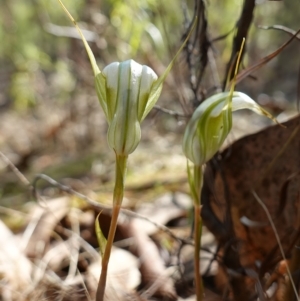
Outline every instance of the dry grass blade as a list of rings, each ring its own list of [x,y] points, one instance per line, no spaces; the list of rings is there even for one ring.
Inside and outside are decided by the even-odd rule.
[[[258,296],[258,300],[261,301],[267,301],[263,288],[257,273],[254,270],[250,269],[245,269],[246,274],[250,276],[251,278],[255,279],[255,285]]]
[[[268,62],[274,58],[288,46],[297,36],[300,32],[300,30],[299,30],[293,35],[294,36],[281,46],[275,51],[258,61],[257,63],[251,66],[240,72],[237,76],[236,80],[236,84],[240,82],[251,74],[259,69],[263,66]]]
[[[225,39],[226,38],[234,31],[235,27],[234,27],[231,29],[226,33],[211,39],[210,42],[211,44]]]
[[[283,259],[287,262],[287,260],[281,243],[280,238],[276,229],[275,225],[269,212],[269,211],[266,206],[256,193],[255,191],[252,191],[252,193],[255,198],[260,205],[262,207],[266,214],[271,226],[273,230]],[[289,265],[286,265],[287,271],[288,276],[294,291],[295,295],[296,296],[298,301],[299,301],[299,297],[298,292],[292,277],[291,272],[288,266]]]
[[[154,108],[159,111],[174,117],[177,119],[182,118],[187,118],[190,117],[186,115],[181,113],[170,110],[162,107],[158,105],[155,105]]]
[[[72,246],[70,254],[71,256],[70,260],[70,264],[68,274],[66,278],[66,282],[69,279],[75,278],[77,270],[77,263],[78,265],[80,246],[78,240],[77,240],[75,235],[74,234],[71,238],[71,244]],[[71,222],[72,232],[78,236],[80,236],[80,228],[79,217],[80,211],[75,208],[71,208],[69,215]]]
[[[29,181],[19,170],[9,159],[7,156],[5,156],[0,150],[0,156],[4,162],[8,165],[18,178],[22,184],[24,184],[26,186],[31,187],[31,183]]]

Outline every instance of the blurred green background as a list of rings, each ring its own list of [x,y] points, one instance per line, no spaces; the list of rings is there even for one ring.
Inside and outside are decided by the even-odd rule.
[[[71,23],[56,0],[2,0],[0,12],[0,115],[0,149],[18,168],[32,179],[35,173],[44,172],[59,180],[65,178],[80,178],[86,185],[94,176],[101,185],[111,179],[113,156],[106,143],[106,125],[94,89],[93,74],[83,45]],[[64,3],[83,29],[101,69],[113,61],[120,61],[132,58],[142,64],[148,65],[161,74],[182,42],[182,37],[194,13],[194,1],[188,0],[157,1],[153,0],[65,0]],[[239,84],[238,88],[276,112],[295,106],[297,98],[299,63],[299,41],[295,40],[277,57],[257,72]],[[293,0],[279,1],[257,1],[255,15],[247,42],[247,51],[242,65],[249,66],[273,51],[291,37],[283,31],[258,29],[258,26],[283,25],[296,31],[300,28],[300,2]],[[212,48],[219,82],[224,80],[226,65],[230,57],[234,30],[243,4],[243,0],[211,0],[206,3],[206,12],[208,24],[208,36],[211,40],[230,32],[224,39],[214,42]],[[171,147],[180,144],[185,118],[178,119],[154,109],[143,126],[143,142],[149,150],[165,143]],[[180,99],[191,101],[193,97],[190,89],[188,72],[184,52],[168,79],[158,104],[163,107],[181,113]],[[0,162],[0,196],[5,204],[15,202],[15,195],[24,191],[14,174],[10,172],[5,162]],[[211,74],[208,66],[202,89],[208,92]]]
[[[0,40],[1,92],[0,105],[10,109],[25,110],[40,105],[45,99],[55,97],[59,105],[70,100],[70,96],[85,79],[87,85],[93,85],[86,80],[91,73],[81,41],[76,39],[78,35],[56,0],[29,0],[25,2],[17,0],[2,1],[0,15]],[[170,61],[171,56],[180,44],[181,38],[193,14],[194,3],[191,1],[119,0],[94,1],[66,0],[65,4],[75,18],[80,21],[81,28],[86,29],[86,35],[96,55],[101,69],[114,60],[120,61],[132,58],[142,63],[152,65],[158,72]],[[258,29],[257,25],[266,26],[278,24],[297,30],[300,26],[298,15],[300,2],[291,0],[283,1],[261,1],[257,4],[248,44],[246,64],[250,64],[274,50],[288,38],[287,34],[279,31]],[[291,54],[298,54],[299,49],[295,43],[268,66],[267,66],[258,80],[261,88],[261,92],[271,93],[274,86],[278,89],[289,87],[290,91],[284,91],[293,101],[295,84],[292,86],[287,74],[296,74],[299,56]],[[243,0],[228,1],[208,1],[206,8],[209,38],[213,39],[231,31],[238,20]],[[221,78],[223,69],[230,56],[233,32],[223,40],[213,45],[218,62],[218,68]]]

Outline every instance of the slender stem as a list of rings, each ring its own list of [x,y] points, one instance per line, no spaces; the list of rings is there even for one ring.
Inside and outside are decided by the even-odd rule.
[[[116,166],[115,183],[113,199],[113,206],[112,213],[111,222],[108,235],[107,242],[102,260],[102,268],[97,290],[96,295],[96,301],[104,301],[104,297],[107,277],[108,266],[112,247],[114,239],[117,226],[117,221],[122,202],[123,198],[125,177],[126,173],[127,160],[128,156],[122,156],[116,155]]]
[[[200,253],[201,243],[202,229],[201,206],[201,194],[203,181],[203,177],[202,166],[198,166],[194,165],[194,187],[195,191],[194,198],[194,242],[195,246],[194,251],[194,257],[195,287],[196,291],[197,301],[202,301],[203,297],[203,287],[201,275],[200,270]]]

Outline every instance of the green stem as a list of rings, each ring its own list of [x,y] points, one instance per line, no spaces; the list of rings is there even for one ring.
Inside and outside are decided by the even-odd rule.
[[[195,287],[196,291],[197,301],[202,301],[203,297],[203,287],[201,275],[200,270],[200,254],[201,242],[202,230],[201,207],[201,194],[203,182],[203,175],[202,166],[198,166],[194,165],[194,192],[195,190],[194,197],[194,242],[195,246],[194,251],[195,283]]]
[[[96,295],[96,301],[104,301],[104,297],[107,277],[108,266],[112,247],[114,239],[117,226],[117,221],[123,198],[125,177],[126,173],[127,159],[129,158],[126,156],[122,156],[116,155],[116,166],[115,183],[113,199],[113,207],[110,226],[106,245],[104,253],[102,260],[102,268],[97,290]]]

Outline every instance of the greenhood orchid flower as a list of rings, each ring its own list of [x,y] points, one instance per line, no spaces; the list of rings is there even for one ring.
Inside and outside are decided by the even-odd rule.
[[[99,99],[109,125],[108,134],[108,144],[118,155],[128,155],[134,151],[138,144],[141,138],[141,131],[140,124],[154,105],[159,97],[162,86],[161,84],[158,88],[155,84],[159,79],[153,70],[147,66],[138,64],[133,60],[129,60],[121,63],[115,62],[109,65],[97,76],[97,80],[102,85]]]
[[[203,301],[203,290],[201,277],[198,272],[200,269],[199,255],[201,243],[202,220],[200,216],[201,206],[201,194],[203,182],[203,168],[206,162],[214,156],[220,148],[228,135],[232,127],[232,112],[241,109],[249,109],[259,114],[270,118],[276,121],[272,116],[247,95],[243,93],[233,91],[234,84],[229,92],[219,93],[210,97],[198,106],[187,125],[184,135],[183,142],[183,151],[185,155],[193,164],[193,169],[190,168],[189,161],[187,161],[187,167],[188,179],[194,204],[194,236],[195,246],[194,253],[195,275],[195,281],[197,301]]]
[[[104,250],[102,256],[102,268],[97,290],[96,295],[96,301],[104,301],[104,297],[107,277],[108,266],[112,247],[117,226],[118,215],[122,204],[128,156],[135,150],[139,143],[141,138],[141,123],[148,114],[155,104],[159,97],[161,92],[163,83],[178,56],[188,40],[196,23],[196,18],[186,39],[181,46],[164,73],[159,78],[151,68],[139,64],[132,60],[111,63],[101,71],[98,67],[92,51],[76,22],[62,2],[58,0],[61,5],[68,16],[73,23],[80,35],[90,60],[94,74],[97,95],[109,126],[108,131],[108,145],[115,151],[116,159],[115,185],[114,190],[112,216],[107,241],[103,237],[99,228],[95,230],[101,245],[100,250]]]
[[[222,92],[210,97],[200,104],[192,116],[185,130],[183,141],[183,151],[186,157],[196,165],[200,166],[204,164],[213,157],[220,148],[228,135],[232,127],[232,112],[241,109],[250,109],[258,114],[263,115],[275,121],[277,120],[270,114],[262,108],[252,99],[247,95],[241,92]]]
[[[79,33],[86,49],[88,55],[94,72],[96,89],[99,101],[109,125],[108,134],[108,144],[114,150],[117,155],[127,156],[135,150],[141,138],[141,133],[140,124],[154,106],[161,93],[163,83],[170,71],[175,61],[185,45],[191,34],[196,22],[193,24],[192,28],[187,37],[163,74],[159,78],[151,68],[137,63],[133,60],[129,60],[124,62],[115,62],[104,68],[102,73],[98,67],[93,53],[79,27],[74,19],[63,4],[61,0],[58,0],[68,16],[75,26]]]

